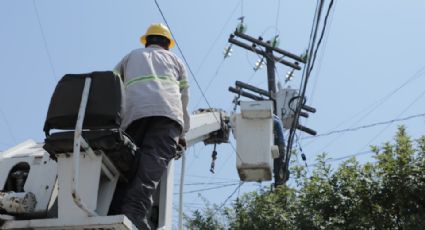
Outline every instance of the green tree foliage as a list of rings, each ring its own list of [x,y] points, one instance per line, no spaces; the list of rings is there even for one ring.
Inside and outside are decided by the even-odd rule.
[[[372,146],[375,162],[361,165],[355,158],[342,162],[336,169],[332,169],[326,159],[326,154],[319,155],[316,166],[312,172],[308,173],[306,168],[301,166],[294,166],[291,171],[296,185],[294,189],[285,185],[275,189],[266,189],[245,194],[224,210],[215,210],[209,207],[202,212],[196,210],[191,217],[186,217],[187,227],[191,229],[332,229],[423,229],[425,225],[425,136],[413,142],[406,132],[405,128],[401,125],[394,139],[394,143],[387,142],[380,148]]]
[[[192,213],[193,215],[190,220],[187,224],[186,226],[190,229],[197,230],[224,230],[225,228],[220,224],[216,218],[214,218],[214,212],[211,212],[211,209],[208,209],[209,211],[203,213],[203,214],[199,211],[197,210]]]

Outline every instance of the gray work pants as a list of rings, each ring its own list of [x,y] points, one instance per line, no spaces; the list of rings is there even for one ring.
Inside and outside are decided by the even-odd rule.
[[[140,148],[135,166],[134,174],[124,189],[121,183],[117,189],[114,199],[113,206],[117,204],[121,206],[119,212],[126,215],[139,229],[150,229],[147,218],[153,202],[152,196],[158,185],[161,177],[165,171],[169,162],[175,155],[179,136],[181,135],[182,127],[175,121],[166,117],[148,117],[133,121],[125,132],[135,141],[136,145]]]

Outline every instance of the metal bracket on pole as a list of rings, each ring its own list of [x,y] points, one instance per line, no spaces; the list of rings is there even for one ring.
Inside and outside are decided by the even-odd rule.
[[[266,100],[263,97],[252,94],[244,91],[240,88],[229,87],[228,90],[231,92],[238,94],[238,95],[246,97],[254,100],[259,101]]]
[[[239,41],[234,38],[234,35],[231,35],[228,41],[231,43],[246,49],[256,53],[263,56],[267,56],[270,54],[268,54],[264,51],[255,47],[256,46],[251,46],[247,44],[245,44]],[[275,57],[274,55],[271,55],[271,58],[275,59],[273,60],[275,61],[298,70],[301,70],[301,68],[298,63],[299,62],[292,63],[282,59],[282,58]]]
[[[306,61],[301,57],[296,55],[289,52],[273,46],[269,43],[262,41],[262,39],[257,39],[243,33],[241,33],[237,31],[235,31],[234,35],[243,39],[247,40],[256,44],[272,50],[297,61],[302,63],[306,63]]]
[[[248,90],[250,90],[264,96],[266,96],[270,98],[271,96],[269,92],[265,90],[259,88],[246,83],[240,81],[236,81],[235,84],[236,86],[240,88],[244,88]]]

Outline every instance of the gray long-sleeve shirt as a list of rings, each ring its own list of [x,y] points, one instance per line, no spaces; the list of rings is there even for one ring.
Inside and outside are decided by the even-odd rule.
[[[188,100],[189,100],[187,75],[185,67],[181,60],[173,53],[156,45],[152,45],[146,48],[142,48],[133,50],[120,61],[115,68],[114,72],[120,75],[124,82],[126,98],[123,114],[122,128],[126,129],[131,122],[141,118],[153,116],[165,116],[178,122],[183,128],[183,134],[187,132],[190,127],[189,116],[187,110]]]

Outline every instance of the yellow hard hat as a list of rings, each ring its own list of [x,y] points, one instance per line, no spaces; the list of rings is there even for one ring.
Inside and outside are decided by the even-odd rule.
[[[171,49],[174,45],[175,42],[174,41],[169,30],[166,26],[161,23],[154,23],[156,24],[151,24],[144,35],[140,37],[140,42],[145,45],[146,45],[146,37],[150,35],[158,35],[163,36],[170,40],[170,43],[169,48]]]

